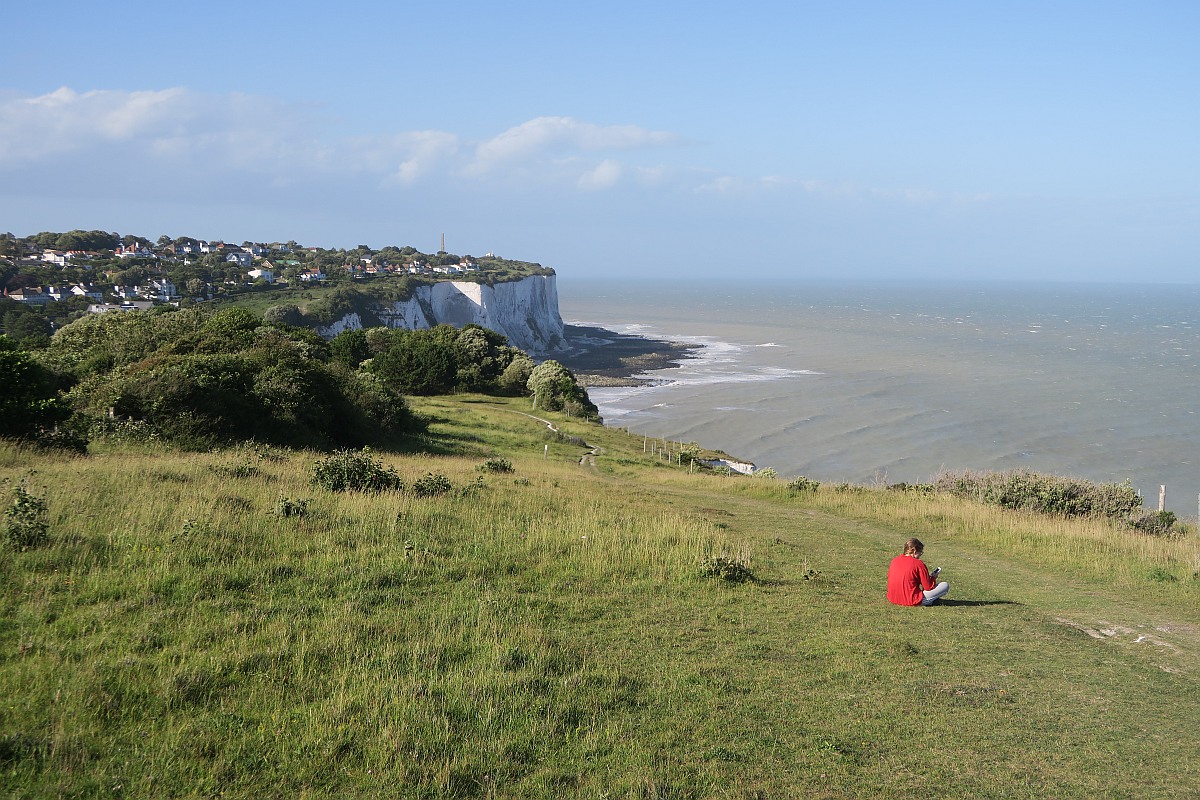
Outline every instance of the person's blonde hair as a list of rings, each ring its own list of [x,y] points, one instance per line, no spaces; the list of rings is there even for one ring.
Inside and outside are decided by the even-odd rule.
[[[924,547],[922,542],[916,538],[909,538],[905,544],[903,554],[905,555],[920,556],[923,552]]]

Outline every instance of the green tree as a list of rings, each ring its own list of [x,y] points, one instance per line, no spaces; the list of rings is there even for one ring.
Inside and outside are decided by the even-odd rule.
[[[264,313],[263,318],[265,322],[275,325],[296,326],[303,324],[304,315],[298,305],[292,304],[279,304],[268,308]]]
[[[512,360],[514,349],[507,346],[507,339],[503,335],[474,324],[469,324],[457,332],[455,339],[456,360],[458,364],[457,383],[460,389],[471,391],[485,391],[495,387],[502,372]]]
[[[25,349],[40,349],[49,346],[52,329],[49,319],[43,314],[30,308],[20,305],[10,309],[3,314],[3,324],[4,332],[12,341]]]
[[[528,390],[529,379],[536,365],[532,358],[518,350],[509,363],[502,372],[497,381],[498,388],[504,393],[515,395],[525,394]]]
[[[343,331],[333,338],[330,343],[332,358],[352,369],[357,369],[362,362],[370,358],[372,354],[366,331],[360,329]]]
[[[149,357],[88,378],[71,391],[81,411],[95,417],[106,417],[109,408],[119,418],[139,421],[162,438],[182,446],[200,449],[250,438],[294,446],[358,446],[392,436],[416,424],[399,394],[337,364],[326,363],[327,349],[316,346],[309,331],[260,325],[250,329],[251,318],[223,311],[209,318],[200,328],[164,345]]]
[[[588,397],[585,389],[579,385],[573,373],[560,363],[554,360],[547,360],[533,369],[528,382],[528,390],[534,396],[534,409],[557,410],[568,410],[580,416],[593,417],[598,415],[598,410]]]
[[[388,349],[374,357],[371,362],[371,370],[396,391],[407,394],[430,395],[449,393],[455,386],[458,365],[456,360],[453,340],[447,342],[440,332],[435,330],[406,331],[396,338]]]
[[[36,362],[30,353],[22,349],[6,336],[0,336],[0,386],[5,387],[0,393],[0,436],[10,438],[37,439],[41,433],[68,419],[71,414],[70,407],[58,398],[56,378],[51,371]]]

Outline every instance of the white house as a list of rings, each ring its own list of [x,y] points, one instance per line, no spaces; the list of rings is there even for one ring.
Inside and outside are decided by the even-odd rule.
[[[88,305],[88,314],[104,313],[115,311],[122,311],[145,310],[153,307],[154,303],[149,301],[126,301],[120,304],[104,303]]]
[[[275,281],[275,275],[270,269],[258,268],[250,270],[247,274],[252,281],[262,280],[269,284],[273,284]]]
[[[153,258],[155,253],[144,247],[136,245],[127,246],[120,246],[115,250],[115,255],[121,259],[132,258]]]
[[[41,287],[29,287],[10,292],[7,292],[7,296],[12,300],[29,305],[46,305],[54,301],[50,294],[42,290]]]
[[[103,300],[103,292],[97,289],[90,284],[76,284],[71,287],[69,291],[72,296],[82,297],[86,297],[90,299]]]
[[[311,268],[304,271],[299,274],[299,279],[304,282],[314,282],[326,280],[326,275],[318,268]]]
[[[176,287],[169,278],[165,277],[161,279],[153,279],[146,285],[137,287],[137,293],[144,298],[166,302],[178,295]]]

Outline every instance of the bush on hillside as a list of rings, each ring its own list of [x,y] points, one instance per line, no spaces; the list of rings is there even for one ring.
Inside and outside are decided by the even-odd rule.
[[[478,465],[476,469],[481,472],[500,473],[512,473],[515,471],[512,463],[509,459],[501,457],[496,457],[487,460],[482,464]]]
[[[46,500],[30,493],[23,479],[15,489],[12,502],[5,511],[5,536],[10,545],[22,550],[45,543],[48,539],[49,526],[47,517],[48,507]]]
[[[1097,484],[1088,481],[1042,474],[1024,470],[1007,472],[976,473],[971,471],[943,473],[934,479],[933,487],[954,495],[1008,508],[1067,517],[1083,517],[1092,516],[1126,520],[1142,509],[1142,500],[1129,482]]]
[[[817,491],[820,485],[819,481],[807,478],[803,476],[798,476],[787,483],[786,487],[790,495]]]
[[[369,493],[377,493],[387,491],[400,491],[404,489],[403,481],[393,468],[387,467],[370,455],[369,449],[365,448],[361,451],[341,450],[313,463],[311,483],[332,492],[355,491]]]
[[[264,325],[245,309],[234,308],[205,317],[177,312],[158,315],[132,325],[65,327],[60,355],[82,380],[68,394],[78,410],[93,419],[137,423],[144,434],[188,448],[201,449],[252,439],[285,445],[317,447],[358,446],[418,427],[401,396],[370,378],[328,358],[328,346],[308,331]],[[113,345],[102,334],[122,335],[131,331],[141,336],[141,346]],[[104,316],[138,319],[140,313]],[[90,373],[87,364],[110,366]],[[170,325],[154,320],[173,319]]]
[[[366,332],[366,340],[348,358],[370,359],[368,369],[398,391],[418,395],[435,395],[461,391],[505,391],[523,363],[532,361],[521,351],[508,345],[505,336],[473,324],[460,329],[445,324],[426,330],[393,330],[382,336]],[[338,354],[353,342],[337,343]],[[518,368],[510,370],[515,362]]]
[[[428,473],[424,476],[414,481],[409,489],[410,493],[417,497],[431,497],[443,495],[452,492],[454,488],[450,480],[442,474]]]
[[[534,409],[560,411],[571,408],[576,416],[598,419],[600,413],[588,396],[585,388],[578,383],[573,372],[555,360],[547,360],[534,368],[529,377],[527,387],[534,400]]]
[[[69,405],[58,397],[59,376],[36,361],[32,354],[20,348],[5,336],[0,336],[0,386],[4,387],[0,394],[0,437],[16,439],[43,447],[66,449],[82,452],[86,450],[86,438],[69,424],[73,413]]]
[[[736,554],[723,552],[718,554],[711,554],[701,560],[700,573],[701,577],[710,577],[737,583],[757,580],[750,567],[750,558],[749,553],[743,552]]]
[[[1169,511],[1157,511],[1145,514],[1135,519],[1130,522],[1131,527],[1141,533],[1154,536],[1173,537],[1182,535],[1180,531],[1174,527],[1177,520],[1176,515]]]

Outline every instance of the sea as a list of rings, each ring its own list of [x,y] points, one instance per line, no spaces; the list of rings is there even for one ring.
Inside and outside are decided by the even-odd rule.
[[[1025,469],[1100,482],[1132,482],[1153,510],[1165,491],[1165,507],[1182,517],[1196,518],[1200,491],[1200,285],[866,281],[783,281],[746,275],[736,282],[576,279],[559,275],[560,309],[565,322],[692,344],[696,355],[676,367],[643,374],[648,380],[639,387],[592,387],[588,392],[608,424],[650,437],[696,443],[787,476],[872,485],[927,482],[941,471]]]

